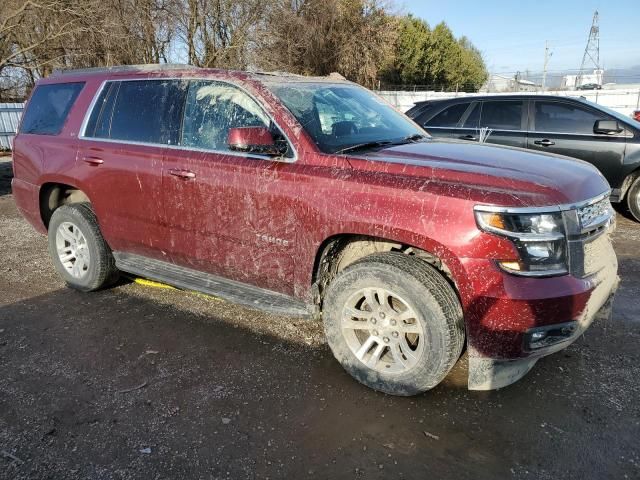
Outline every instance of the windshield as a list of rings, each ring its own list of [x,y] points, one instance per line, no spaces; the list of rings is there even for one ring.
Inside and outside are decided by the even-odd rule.
[[[336,153],[360,147],[373,147],[385,144],[405,143],[428,137],[424,131],[371,92],[359,86],[346,84],[310,83],[291,83],[268,84],[269,89],[278,97],[297,119],[305,130],[309,134],[321,151],[328,153]]]

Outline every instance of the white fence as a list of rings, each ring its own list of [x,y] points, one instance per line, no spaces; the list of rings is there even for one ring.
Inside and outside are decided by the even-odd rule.
[[[523,95],[547,95],[570,96],[574,97],[581,96],[593,102],[612,109],[625,115],[630,115],[635,110],[640,109],[640,89],[633,89],[628,90],[616,89],[617,90],[561,91],[533,92],[519,92]],[[406,111],[410,108],[417,102],[427,100],[444,99],[456,97],[466,97],[482,95],[487,95],[487,93],[443,92],[426,91],[381,91],[376,92],[401,111]],[[489,93],[489,95],[508,95],[519,94],[516,92],[508,93]]]

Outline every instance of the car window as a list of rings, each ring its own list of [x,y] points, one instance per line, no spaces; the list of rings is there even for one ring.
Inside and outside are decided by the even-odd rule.
[[[120,84],[119,82],[107,82],[104,86],[95,102],[89,118],[85,127],[84,136],[88,137],[109,138],[112,114],[118,88]]]
[[[149,143],[174,145],[178,143],[182,113],[187,87],[187,82],[176,80],[143,80],[141,81],[124,81],[120,83],[115,99],[108,138],[113,139]]]
[[[535,131],[542,132],[559,132],[583,134],[593,134],[593,130],[595,122],[600,119],[606,118],[605,115],[596,113],[579,106],[563,102],[543,101],[535,101]]]
[[[498,130],[521,130],[522,113],[523,105],[522,101],[484,101],[482,106],[480,126]]]
[[[227,141],[230,128],[260,126],[274,130],[269,117],[254,99],[241,89],[225,82],[211,81],[193,81],[190,85],[185,108],[181,145],[214,150],[230,151]]]
[[[373,93],[361,87],[347,83],[312,82],[302,81],[298,82],[289,81],[285,82],[265,82],[270,90],[277,96],[298,121],[300,125],[313,140],[321,151],[327,153],[335,153],[356,146],[384,142],[407,142],[416,141],[406,138],[426,136],[424,131],[411,121]]]
[[[442,111],[426,122],[425,126],[438,127],[456,127],[460,119],[470,105],[469,101],[468,103],[461,103],[452,105],[446,108]]]
[[[481,103],[478,102],[473,105],[472,110],[468,113],[467,117],[462,125],[463,128],[477,128],[479,127],[481,108]]]
[[[60,133],[66,120],[67,116],[77,97],[84,85],[84,82],[76,82],[74,83],[67,83],[43,85],[38,86],[33,93],[29,102],[21,124],[20,133],[47,135],[56,135]]]

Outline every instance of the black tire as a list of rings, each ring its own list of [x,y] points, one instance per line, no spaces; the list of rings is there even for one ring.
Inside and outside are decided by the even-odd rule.
[[[640,222],[640,177],[637,177],[627,192],[626,196],[627,206],[630,212],[636,221]]]
[[[440,272],[419,258],[395,252],[372,254],[357,261],[339,273],[329,286],[324,297],[323,310],[324,327],[328,343],[335,357],[349,374],[366,386],[389,394],[406,396],[418,394],[434,387],[443,380],[460,357],[464,342],[464,328],[462,308],[454,290]],[[365,288],[382,288],[400,296],[416,314],[416,320],[421,323],[426,339],[421,355],[417,355],[417,363],[407,370],[391,374],[373,369],[358,359],[348,344],[341,327],[343,311],[348,301]],[[383,357],[392,351],[383,349]]]
[[[69,287],[85,292],[94,291],[108,286],[116,281],[119,273],[115,266],[115,262],[111,250],[103,238],[94,212],[89,203],[76,203],[62,206],[55,210],[51,218],[48,229],[48,236],[49,252],[56,270],[65,281]],[[80,277],[74,276],[64,265],[58,253],[56,242],[56,236],[60,225],[66,222],[71,223],[79,230],[86,240],[86,248],[89,258],[88,267],[82,272]]]

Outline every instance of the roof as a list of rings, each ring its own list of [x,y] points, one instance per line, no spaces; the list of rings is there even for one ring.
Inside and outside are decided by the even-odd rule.
[[[470,101],[493,99],[527,99],[531,98],[550,99],[558,100],[558,98],[565,99],[569,99],[581,101],[583,98],[579,95],[569,95],[565,96],[555,95],[543,95],[532,92],[529,93],[525,92],[519,92],[521,93],[497,94],[469,95],[454,97],[432,99],[420,101],[414,104],[417,105],[432,103],[456,101]]]
[[[77,77],[114,75],[121,76],[147,74],[168,74],[192,75],[205,77],[209,74],[228,76],[232,78],[243,79],[251,78],[257,80],[267,82],[271,81],[340,82],[347,81],[342,75],[335,73],[325,76],[306,76],[288,72],[249,70],[245,71],[239,70],[231,70],[212,68],[204,68],[186,64],[142,64],[138,65],[127,65],[78,69],[57,70],[48,78],[55,79],[62,77]]]
[[[0,149],[11,149],[13,138],[17,131],[24,106],[24,103],[0,103]]]

